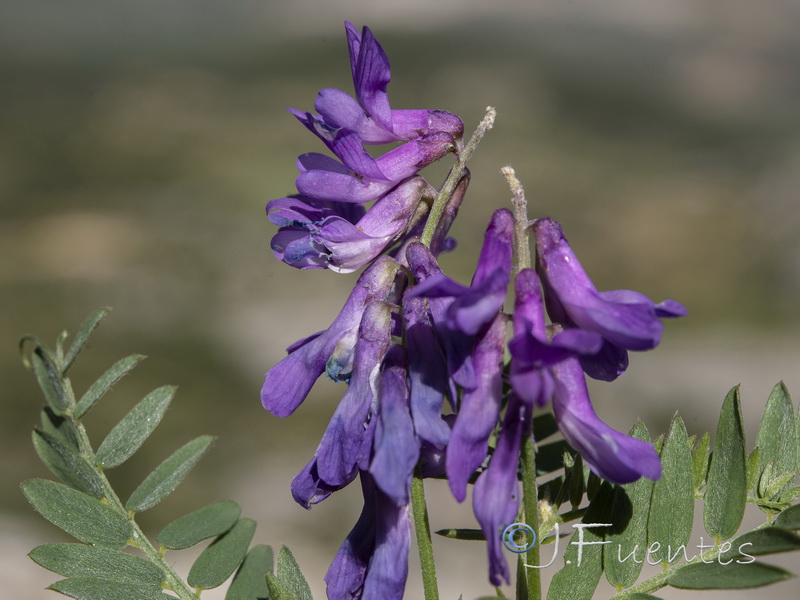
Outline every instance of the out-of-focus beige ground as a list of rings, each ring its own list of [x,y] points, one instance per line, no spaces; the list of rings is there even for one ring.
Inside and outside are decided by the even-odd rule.
[[[470,278],[486,220],[510,196],[498,168],[510,162],[527,188],[532,215],[559,218],[584,265],[601,289],[634,288],[658,299],[672,297],[688,305],[690,318],[668,323],[661,348],[632,358],[630,371],[616,383],[591,386],[598,414],[623,431],[641,417],[653,433],[662,432],[675,409],[680,411],[691,434],[713,429],[723,396],[740,382],[750,447],[771,385],[783,378],[796,400],[800,392],[800,201],[800,51],[795,30],[800,8],[795,1],[692,0],[536,2],[459,0],[386,4],[356,0],[327,2],[148,0],[122,5],[93,0],[66,4],[52,0],[0,4],[0,361],[3,415],[0,434],[0,575],[5,597],[23,600],[56,597],[42,588],[56,579],[24,556],[37,544],[65,539],[30,510],[18,490],[21,479],[49,475],[36,458],[29,440],[40,402],[31,376],[20,368],[15,341],[30,331],[49,341],[101,304],[116,307],[74,369],[73,382],[79,392],[115,360],[136,351],[150,357],[86,419],[96,444],[141,395],[166,382],[181,388],[159,429],[130,462],[110,474],[124,496],[175,447],[203,432],[220,436],[212,452],[170,498],[141,518],[152,533],[182,513],[223,498],[236,499],[259,524],[256,542],[290,546],[322,599],[324,570],[361,509],[358,489],[343,490],[308,513],[293,504],[287,488],[313,452],[342,389],[324,381],[291,419],[279,420],[262,411],[257,395],[264,371],[282,357],[286,345],[331,323],[355,277],[292,270],[271,257],[265,203],[293,191],[295,155],[323,149],[283,108],[310,108],[320,87],[350,88],[342,21],[371,25],[393,63],[390,97],[394,108],[433,107],[457,112],[471,129],[489,104],[497,107],[499,120],[472,160],[473,181],[454,233],[461,247],[442,261],[450,274],[464,282]],[[483,544],[435,540],[443,599],[489,594]],[[456,507],[443,485],[429,490],[433,527],[475,526],[469,505]],[[712,598],[797,598],[797,579],[764,590],[703,593]],[[421,598],[413,551],[407,598]],[[440,184],[447,166],[425,171],[432,185]],[[798,570],[797,554],[768,560]],[[177,553],[178,566],[187,571],[192,559]],[[690,592],[669,591],[662,598],[694,597]]]

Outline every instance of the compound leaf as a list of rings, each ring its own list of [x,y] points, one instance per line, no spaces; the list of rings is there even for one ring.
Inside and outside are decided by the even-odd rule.
[[[74,411],[75,417],[79,419],[85,415],[99,399],[103,397],[118,381],[137,366],[145,357],[137,354],[122,358],[113,365],[95,381],[91,385],[78,402]]]
[[[269,596],[265,575],[273,572],[273,553],[271,547],[259,544],[250,550],[234,578],[225,596],[225,600],[266,600]]]

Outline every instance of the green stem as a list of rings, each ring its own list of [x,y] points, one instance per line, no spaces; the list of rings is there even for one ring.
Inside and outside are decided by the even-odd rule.
[[[533,440],[531,436],[527,435],[524,442],[522,453],[522,473],[523,505],[526,524],[535,532],[539,532],[538,503],[538,492],[536,480],[535,451]],[[527,572],[527,599],[532,600],[541,600],[542,596],[541,585],[541,574],[539,568],[529,568]],[[537,536],[535,542],[526,554],[526,564],[531,565],[540,565],[540,541]]]
[[[485,116],[478,126],[467,144],[459,154],[457,164],[452,168],[434,201],[420,240],[424,245],[429,246],[432,240],[441,217],[459,181],[466,172],[466,165],[485,133],[492,128],[496,114],[494,107],[487,107]]]
[[[425,600],[438,600],[439,596],[429,522],[422,478],[415,474],[412,480],[411,489],[411,502],[421,565],[424,593]]]

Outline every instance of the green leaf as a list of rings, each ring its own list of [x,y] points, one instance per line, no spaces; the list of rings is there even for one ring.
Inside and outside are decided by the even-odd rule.
[[[453,539],[476,541],[482,541],[486,539],[481,529],[453,528],[442,529],[435,532],[435,534],[448,538]]]
[[[570,539],[570,544],[564,553],[564,567],[554,575],[547,596],[547,600],[591,600],[602,573],[603,539],[607,529],[595,525],[610,523],[612,505],[614,492],[611,484],[604,482],[597,492],[582,520],[583,524],[592,526],[577,530]]]
[[[91,578],[122,583],[128,583],[151,587],[157,591],[161,590],[165,575],[157,566],[143,558],[117,550],[72,543],[62,543],[58,544],[46,544],[37,547],[29,554],[30,558],[43,567],[65,577]]]
[[[22,490],[28,500],[42,516],[61,529],[83,542],[117,549],[126,546],[132,534],[131,523],[123,516],[110,507],[95,498],[56,482],[40,479],[32,479],[22,483]]]
[[[755,556],[768,554],[772,554],[800,549],[800,537],[780,527],[767,527],[742,534],[731,542],[724,542],[719,561],[721,563],[726,560],[745,555]],[[725,544],[729,545],[729,549],[724,550]]]
[[[129,413],[112,429],[97,450],[97,461],[106,469],[116,467],[123,463],[135,453],[160,422],[176,391],[176,386],[163,386],[153,391],[133,407]]]
[[[659,597],[644,593],[635,593],[625,596],[626,600],[661,600]]]
[[[737,589],[757,587],[763,586],[792,577],[791,573],[777,567],[757,562],[750,562],[743,564],[734,562],[725,566],[715,561],[710,563],[697,563],[688,565],[675,570],[667,579],[667,583],[673,587],[685,589]]]
[[[551,413],[544,413],[544,414],[537,416],[533,419],[533,433],[534,439],[540,442],[545,439],[558,432],[558,427],[556,423],[554,415]]]
[[[644,556],[634,556],[647,547],[648,518],[654,482],[649,479],[642,477],[635,482],[621,486],[616,486],[612,511],[613,516],[610,522],[614,524],[605,539],[611,541],[603,549],[603,562],[608,582],[614,586],[631,587],[636,581],[643,567]],[[632,437],[649,443],[650,439],[646,428],[642,422],[638,421],[630,433]],[[627,558],[633,553],[633,558]]]
[[[745,438],[741,413],[739,390],[738,385],[728,393],[723,404],[716,432],[714,450],[709,468],[704,510],[704,525],[709,534],[722,539],[726,539],[734,535],[742,521],[748,491],[747,486]]]
[[[59,581],[53,584],[48,588],[78,600],[165,600],[170,599],[174,600],[174,596],[164,594],[150,587],[126,583],[122,585],[117,581],[108,581],[92,578],[72,578]]]
[[[574,459],[574,463],[566,479],[565,483],[569,500],[573,510],[577,509],[582,501],[585,489],[585,483],[583,473],[583,463],[581,455],[577,454]]]
[[[694,511],[694,494],[692,464],[692,459],[688,443],[688,435],[683,421],[677,413],[672,421],[670,428],[661,450],[662,476],[653,485],[648,522],[648,549],[658,544],[651,554],[654,561],[667,562],[671,558],[676,561],[681,552],[673,552],[688,543],[691,533]]]
[[[157,504],[173,491],[209,448],[215,438],[206,435],[198,437],[181,447],[155,469],[134,491],[125,505],[128,510],[139,512],[146,510]]]
[[[50,357],[49,352],[45,352],[40,345],[34,351],[30,358],[35,377],[48,405],[56,415],[63,415],[74,400],[71,396],[71,391],[64,383],[55,364]]]
[[[794,419],[793,408],[787,389],[781,381],[773,389],[766,404],[756,442],[756,446],[759,450],[759,472],[763,472],[768,463],[774,462],[772,479],[783,476],[795,470],[796,460],[796,445],[794,441]]]
[[[706,480],[709,463],[709,453],[710,433],[706,431],[697,443],[692,456],[692,473],[693,487],[695,492],[699,492]]]
[[[205,507],[179,518],[168,525],[156,536],[156,540],[160,545],[170,549],[176,550],[188,548],[206,539],[221,535],[231,529],[239,518],[241,511],[239,505],[232,501],[222,501]]]
[[[136,354],[124,358],[118,361],[104,373],[95,381],[91,385],[78,402],[74,411],[75,417],[79,419],[85,415],[99,399],[103,397],[115,384],[138,365],[146,356]]]
[[[256,523],[253,519],[242,518],[226,533],[218,538],[202,552],[191,567],[187,580],[191,586],[206,589],[211,589],[220,586],[236,569],[244,558],[256,528]]]
[[[286,586],[292,595],[297,600],[313,600],[309,586],[296,561],[291,552],[286,546],[282,546],[278,556],[277,569],[277,576]]]
[[[77,451],[79,448],[79,434],[73,422],[55,413],[47,406],[42,409],[40,415],[41,427],[43,431],[62,442],[63,444],[71,447]]]
[[[52,435],[36,429],[32,434],[34,448],[42,461],[51,471],[69,486],[98,498],[102,498],[104,494],[103,483],[97,470],[87,460],[82,457],[74,447],[66,445]]]
[[[269,546],[259,545],[250,550],[234,578],[225,596],[225,600],[266,600],[269,596],[269,591],[266,582],[265,574],[273,572],[273,555],[272,550]]]
[[[97,310],[86,319],[77,333],[69,349],[66,354],[62,369],[62,374],[66,373],[79,354],[83,349],[94,330],[106,316],[110,310],[107,306]]]
[[[756,491],[756,485],[759,479],[761,472],[759,468],[760,452],[759,448],[757,446],[748,457],[746,467],[746,485],[748,492],[752,491]]]
[[[800,504],[799,504],[786,509],[775,518],[774,524],[785,529],[800,530]]]
[[[269,592],[269,600],[299,600],[292,593],[286,585],[270,573],[266,573],[266,582]]]
[[[585,486],[587,498],[590,502],[593,500],[602,483],[602,481],[594,472],[589,470],[587,466],[586,471],[588,473]]]

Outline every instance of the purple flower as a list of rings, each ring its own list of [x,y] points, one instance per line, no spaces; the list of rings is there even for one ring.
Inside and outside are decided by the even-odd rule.
[[[362,208],[359,219],[353,220],[361,206],[352,204],[312,201],[305,202],[297,197],[274,200],[267,205],[270,220],[282,227],[272,239],[271,245],[276,257],[290,265],[300,269],[317,268],[328,268],[339,273],[349,273],[363,267],[396,242],[412,228],[422,215],[418,209],[420,198],[434,192],[423,178],[417,176],[406,180],[376,202],[365,214]]]
[[[446,359],[440,346],[431,322],[431,317],[423,298],[410,298],[406,296],[403,301],[403,313],[405,328],[405,340],[409,363],[408,370],[410,390],[409,404],[417,436],[432,446],[440,449],[445,447],[450,435],[450,428],[442,418],[442,410],[445,396],[449,395],[452,401],[457,395],[449,379]]]
[[[383,600],[402,600],[408,572],[408,555],[411,531],[408,505],[398,506],[375,485],[371,475],[362,471],[361,478],[364,506],[360,518],[343,543],[326,574],[327,596],[330,600],[348,600],[376,598]]]
[[[443,111],[433,110],[391,110],[386,89],[391,79],[389,60],[369,28],[364,27],[361,36],[349,21],[345,24],[356,99],[337,89],[324,89],[320,91],[315,102],[315,109],[320,115],[319,119],[327,129],[336,131],[342,129],[354,132],[364,144],[380,144],[413,139],[429,133],[444,132],[457,139],[463,135],[463,123],[457,116]]]
[[[357,331],[366,305],[375,300],[385,300],[390,293],[397,274],[397,262],[388,257],[382,257],[361,275],[342,310],[328,329],[298,342],[288,349],[289,355],[267,372],[261,393],[261,399],[264,407],[278,417],[285,417],[293,413],[306,397],[315,382],[328,366],[330,375],[336,379],[343,379],[352,360]]]
[[[378,487],[399,506],[408,504],[411,479],[420,454],[420,443],[416,436],[409,406],[408,387],[406,381],[406,365],[405,352],[402,346],[393,345],[387,353],[379,375],[379,390],[377,423],[375,429],[373,449],[374,453],[369,469]]]
[[[506,316],[498,312],[487,330],[477,340],[471,359],[475,371],[476,385],[474,389],[463,391],[459,409],[447,448],[446,461],[446,470],[451,490],[455,498],[461,503],[466,497],[466,488],[470,477],[482,463],[488,454],[488,440],[499,418],[502,396],[502,366],[505,343]]]
[[[554,413],[559,429],[569,444],[579,452],[588,466],[599,476],[613,483],[620,484],[630,483],[642,476],[655,480],[660,477],[661,467],[659,456],[651,444],[641,441],[617,431],[602,421],[593,410],[581,365],[577,358],[569,358],[552,366],[556,384],[553,400]]]
[[[599,334],[578,329],[570,329],[561,331],[549,339],[546,329],[539,279],[533,269],[522,269],[515,279],[514,337],[508,345],[512,358],[509,377],[514,392],[523,400],[531,406],[545,406],[550,400],[554,390],[554,381],[549,367],[571,356],[596,354],[600,349],[604,341]]]
[[[302,195],[315,200],[360,203],[370,202],[387,193],[400,182],[414,175],[420,170],[454,149],[452,135],[442,132],[429,134],[408,142],[374,159],[363,150],[354,135],[346,134],[339,135],[331,144],[334,151],[345,164],[328,157],[325,161],[319,159],[320,155],[314,155],[314,165],[306,161],[300,165],[301,171],[295,182],[297,189]]]
[[[447,308],[445,325],[451,330],[457,330],[469,335],[475,335],[489,322],[493,319],[504,303],[510,274],[513,249],[514,220],[510,211],[501,209],[494,212],[487,229],[477,267],[470,286],[463,286],[440,272],[428,276],[415,287],[411,293],[411,297],[418,296],[430,298],[454,298]]]
[[[659,342],[663,326],[661,318],[686,316],[686,308],[671,299],[657,304],[642,294],[627,290],[598,292],[578,261],[564,236],[561,226],[550,218],[537,220],[534,226],[537,250],[537,269],[542,279],[548,312],[554,322],[599,333],[605,340],[604,346],[596,356],[582,359],[583,367],[590,376],[611,382],[627,368],[627,350],[646,350],[654,348]]]
[[[473,509],[483,531],[487,544],[489,559],[489,578],[492,584],[497,586],[502,584],[501,577],[510,583],[510,574],[503,553],[501,534],[506,527],[515,521],[519,505],[517,470],[521,442],[525,434],[530,435],[531,413],[531,406],[512,394],[507,407],[502,430],[488,467],[479,477],[475,484],[473,494]]]

